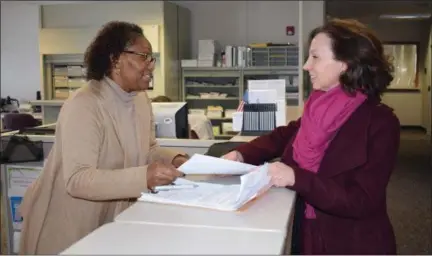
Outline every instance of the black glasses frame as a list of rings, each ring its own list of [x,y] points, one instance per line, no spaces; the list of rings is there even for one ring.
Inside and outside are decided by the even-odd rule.
[[[152,54],[143,53],[127,50],[126,50],[122,52],[136,55],[143,57],[145,60],[151,62],[149,63],[154,63],[156,62],[156,58],[151,55]]]

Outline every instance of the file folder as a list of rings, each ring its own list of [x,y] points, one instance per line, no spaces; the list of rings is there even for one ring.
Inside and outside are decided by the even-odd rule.
[[[245,104],[243,114],[243,122],[241,134],[243,136],[260,136],[268,133],[272,131],[276,128],[276,117],[277,105],[275,104],[265,103],[267,104]]]

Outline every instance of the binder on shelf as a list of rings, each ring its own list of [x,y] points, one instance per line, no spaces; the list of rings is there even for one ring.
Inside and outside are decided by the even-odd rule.
[[[257,104],[244,104],[243,111],[243,123],[241,133],[242,136],[258,136],[266,134],[272,131],[276,128],[276,117],[277,105],[273,103],[260,104],[256,103]]]

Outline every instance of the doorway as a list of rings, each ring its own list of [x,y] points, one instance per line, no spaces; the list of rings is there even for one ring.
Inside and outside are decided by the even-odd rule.
[[[429,29],[429,36],[427,52],[426,60],[425,65],[426,72],[425,77],[425,83],[427,90],[427,94],[428,94],[426,98],[427,103],[425,104],[426,106],[427,116],[426,114],[427,120],[426,126],[427,130],[427,133],[430,137],[430,141],[432,145],[432,24]]]

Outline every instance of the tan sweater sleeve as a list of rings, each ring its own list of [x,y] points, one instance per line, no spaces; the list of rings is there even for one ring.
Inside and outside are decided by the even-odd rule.
[[[151,163],[155,161],[160,161],[166,163],[172,163],[173,159],[177,156],[181,155],[186,157],[186,153],[166,148],[161,148],[156,139],[155,132],[154,117],[150,101],[149,105],[151,120],[151,124],[150,122],[151,127],[150,148],[148,155],[148,163]]]
[[[147,181],[146,176],[147,170],[147,166],[111,170],[105,169],[98,169],[97,166],[103,138],[104,129],[102,119],[98,109],[96,100],[87,95],[78,95],[64,105],[64,109],[61,114],[57,128],[60,133],[56,140],[60,140],[62,151],[62,166],[67,192],[74,197],[90,200],[109,200],[131,198],[136,198],[140,196],[141,192],[147,191]]]

